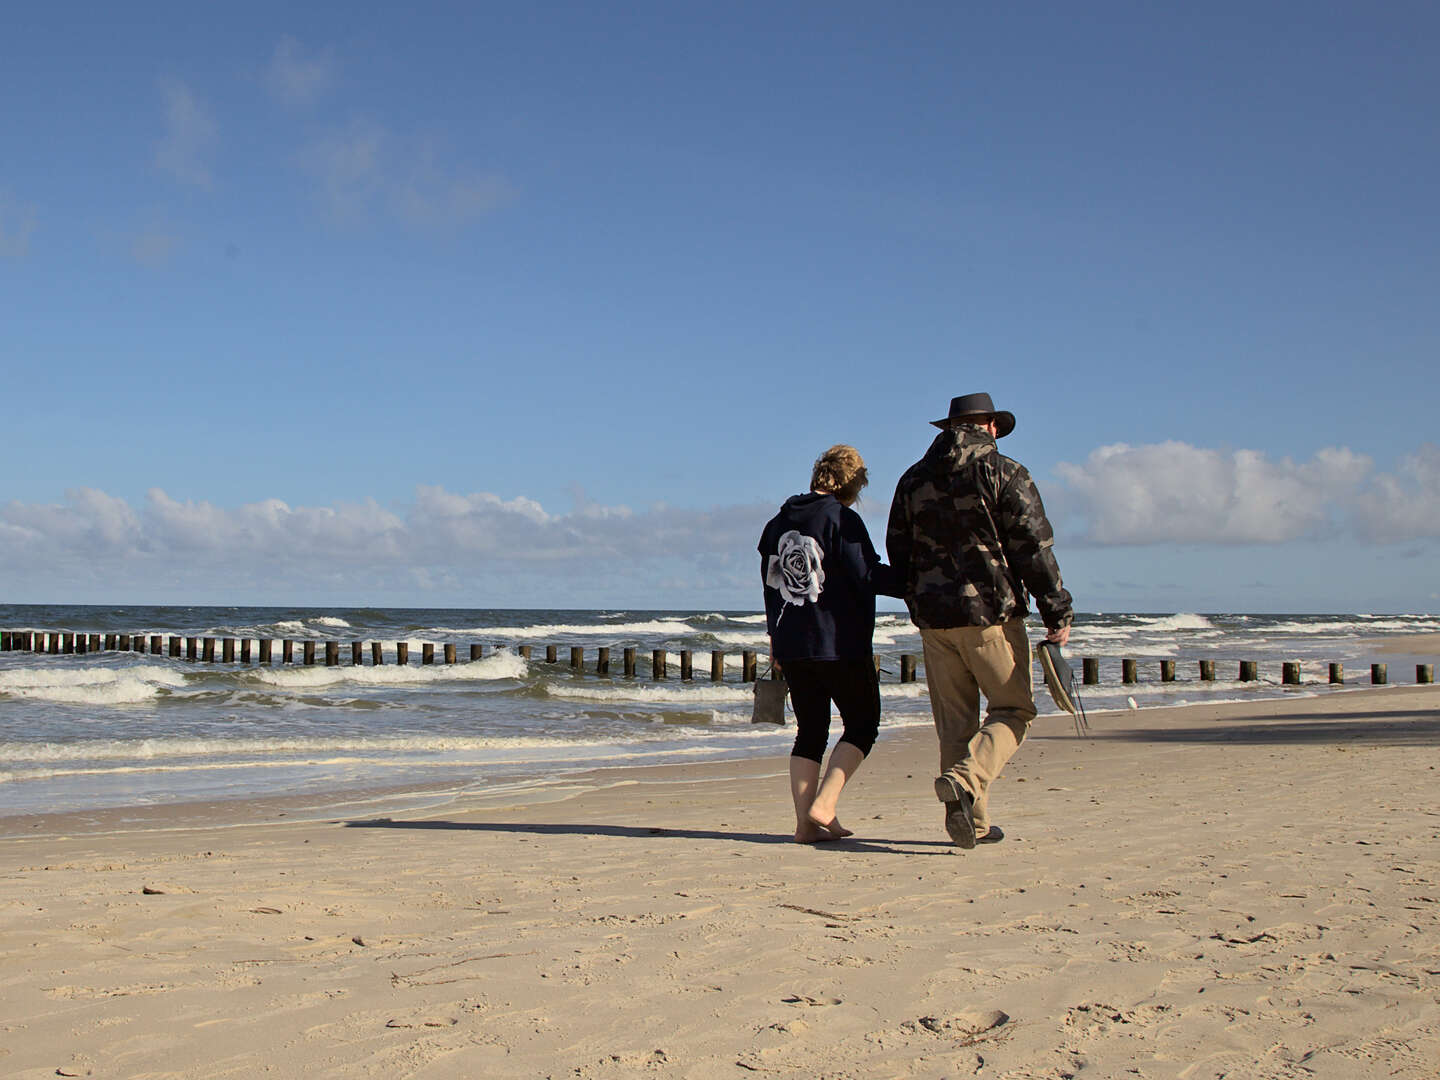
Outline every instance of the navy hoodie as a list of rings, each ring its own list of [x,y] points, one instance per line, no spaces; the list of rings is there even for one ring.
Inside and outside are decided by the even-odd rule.
[[[811,493],[791,496],[764,528],[759,544],[767,620],[774,659],[781,664],[797,659],[834,660],[870,659],[877,593],[898,595],[889,567],[880,561],[861,517],[831,494]]]

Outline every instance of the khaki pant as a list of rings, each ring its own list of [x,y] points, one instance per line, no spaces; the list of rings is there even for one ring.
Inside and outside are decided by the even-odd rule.
[[[957,780],[974,798],[974,820],[977,837],[989,832],[988,789],[1023,740],[1037,710],[1032,695],[1030,653],[1023,618],[1017,617],[997,626],[921,629],[927,682],[939,743],[941,772]],[[984,725],[980,724],[980,694],[988,701]]]

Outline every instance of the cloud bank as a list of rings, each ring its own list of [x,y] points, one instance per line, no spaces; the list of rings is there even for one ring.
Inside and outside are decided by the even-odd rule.
[[[321,507],[295,507],[275,498],[228,509],[205,501],[179,500],[153,488],[139,508],[97,489],[74,489],[58,504],[10,503],[0,508],[0,540],[8,554],[0,582],[8,592],[31,591],[38,574],[83,594],[85,587],[130,582],[130,593],[150,596],[223,585],[229,602],[287,601],[341,593],[359,602],[399,591],[450,594],[449,599],[502,606],[532,603],[553,606],[587,595],[587,583],[600,581],[641,597],[680,590],[693,595],[751,585],[754,569],[748,556],[771,507],[756,505],[697,510],[658,505],[641,511],[582,502],[571,513],[553,514],[531,498],[504,499],[492,493],[457,494],[436,486],[420,486],[411,505],[397,512],[372,500]]]
[[[557,514],[534,499],[420,486],[406,507],[386,507],[373,500],[324,506],[294,506],[275,498],[229,508],[152,489],[138,505],[93,488],[69,490],[61,502],[0,504],[0,594],[18,602],[140,602],[278,604],[321,602],[400,606],[593,607],[627,603],[648,606],[744,606],[759,595],[755,539],[775,507],[758,503],[697,509],[658,504],[644,509],[599,505],[577,492],[572,510]],[[1257,451],[1208,449],[1175,442],[1145,446],[1112,445],[1096,449],[1083,463],[1056,466],[1062,484],[1043,486],[1063,546],[1270,545],[1340,542],[1416,558],[1440,535],[1440,446],[1426,443],[1387,473],[1377,472],[1369,458],[1344,448],[1324,449],[1307,461],[1277,460]],[[869,522],[878,544],[883,534],[883,519]]]
[[[308,56],[300,41],[286,34],[280,39],[262,76],[263,85],[275,100],[288,105],[309,105],[318,100],[334,84],[338,65],[329,49]]]
[[[1255,450],[1217,450],[1176,442],[1139,446],[1116,444],[1095,449],[1082,464],[1060,463],[1054,469],[1064,485],[1052,503],[1074,539],[1101,545],[1195,544],[1272,544],[1343,537],[1370,543],[1392,543],[1440,537],[1440,446],[1425,444],[1402,461],[1396,473],[1376,473],[1371,459],[1343,447],[1322,449],[1308,461],[1274,460]]]
[[[443,163],[436,145],[431,140],[403,138],[372,120],[357,118],[322,135],[299,152],[299,166],[317,183],[321,200],[333,219],[354,223],[384,215],[417,227],[452,227],[468,224],[500,207],[515,195],[511,184],[499,175]]]
[[[212,176],[207,158],[217,140],[218,128],[209,108],[183,82],[171,81],[162,85],[165,121],[165,133],[156,149],[155,160],[156,165],[182,183],[207,189],[212,186]]]

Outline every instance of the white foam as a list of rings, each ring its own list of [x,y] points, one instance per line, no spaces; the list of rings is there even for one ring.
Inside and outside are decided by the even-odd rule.
[[[762,632],[756,633],[725,631],[720,631],[712,634],[716,641],[723,645],[743,646],[752,648],[768,646],[768,635]]]
[[[65,704],[125,705],[136,704],[154,699],[163,691],[184,686],[186,682],[184,675],[164,667],[143,665],[120,668],[20,668],[0,672],[0,695]]]
[[[529,737],[471,737],[426,735],[394,736],[236,739],[169,737],[135,740],[107,740],[65,743],[0,742],[0,757],[10,762],[57,764],[114,761],[149,761],[178,762],[189,759],[211,759],[223,766],[221,759],[239,756],[276,755],[362,754],[380,756],[409,752],[438,753],[501,749],[545,749],[611,745],[614,739],[564,740]],[[186,767],[197,767],[192,761]]]
[[[455,636],[526,641],[547,638],[584,637],[602,637],[616,641],[628,635],[656,635],[672,637],[687,637],[699,632],[688,623],[680,620],[654,620],[656,621],[609,624],[556,624],[529,626],[478,627],[465,628],[435,627],[427,631],[438,636]]]
[[[314,666],[263,668],[244,673],[249,679],[284,689],[307,689],[347,684],[379,686],[421,685],[450,681],[486,681],[524,677],[529,667],[519,655],[506,652],[498,652],[482,660],[454,664],[418,665],[341,666],[329,667]]]
[[[1216,628],[1210,619],[1202,615],[1191,613],[1178,613],[1172,615],[1159,617],[1135,616],[1137,627],[1149,631],[1206,630],[1215,630]]]
[[[545,693],[549,696],[568,700],[639,704],[669,704],[736,703],[749,701],[752,695],[751,689],[712,684],[698,684],[686,689],[648,685],[628,684],[622,687],[587,685],[553,684],[544,686]]]
[[[330,628],[349,628],[352,624],[344,619],[336,617],[324,616],[314,618],[310,621],[319,626]]]
[[[1317,635],[1329,634],[1342,636],[1360,634],[1370,635],[1379,632],[1413,633],[1430,631],[1433,626],[1418,619],[1412,620],[1382,619],[1375,616],[1368,622],[1338,621],[1313,623],[1285,622],[1251,628],[1253,632],[1260,634]]]
[[[915,699],[928,696],[928,687],[926,683],[918,681],[913,683],[899,684],[881,684],[881,693],[882,699]]]

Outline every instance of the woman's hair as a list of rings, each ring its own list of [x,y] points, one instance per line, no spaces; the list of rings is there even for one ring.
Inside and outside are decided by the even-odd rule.
[[[844,503],[852,503],[868,483],[868,474],[860,453],[852,446],[845,444],[837,444],[826,451],[817,459],[812,470],[811,490],[833,494]]]

